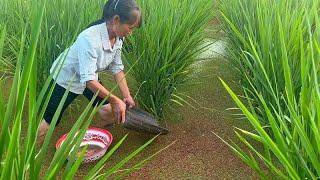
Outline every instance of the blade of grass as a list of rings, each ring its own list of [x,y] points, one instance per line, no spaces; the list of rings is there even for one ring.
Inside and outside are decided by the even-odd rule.
[[[250,121],[250,122],[264,139],[265,139],[266,144],[268,144],[273,152],[281,162],[286,165],[287,170],[288,168],[289,175],[293,178],[299,179],[298,173],[295,170],[292,166],[288,159],[285,156],[280,150],[274,142],[270,137],[263,129],[261,125],[258,120],[254,117],[252,115],[244,105],[233,92],[225,82],[221,79],[220,80],[225,88],[231,96],[232,98],[241,109],[246,116],[247,116]]]
[[[168,145],[156,152],[147,158],[141,161],[128,170],[127,170],[123,173],[116,177],[116,179],[122,179],[126,176],[134,171],[141,169],[146,163],[148,161],[166,149],[170,147],[178,141],[179,140],[176,140],[174,141]]]
[[[106,162],[111,156],[120,146],[124,141],[127,138],[128,134],[126,134],[114,147],[110,150],[109,151],[93,168],[88,172],[84,179],[93,179],[102,169],[105,165]]]
[[[84,157],[88,146],[85,146],[82,150],[79,156],[72,167],[68,172],[64,178],[67,179],[74,179],[74,176],[80,166],[82,161]]]
[[[111,175],[125,164],[139,153],[157,138],[160,135],[158,135],[154,137],[147,142],[136,150],[130,154],[125,158],[122,160],[117,164],[108,170],[104,173],[98,176],[97,178],[100,179],[106,179],[106,178],[111,176]]]

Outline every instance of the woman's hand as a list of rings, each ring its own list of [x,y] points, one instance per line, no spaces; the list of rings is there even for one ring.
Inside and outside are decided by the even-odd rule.
[[[86,86],[91,90],[94,92],[98,92],[99,93],[98,95],[103,98],[107,96],[108,96],[108,100],[110,104],[112,109],[112,113],[115,117],[116,118],[116,122],[120,123],[124,123],[125,121],[126,104],[121,99],[116,96],[112,95],[109,91],[96,80],[91,80],[86,82]]]
[[[120,123],[124,123],[125,121],[126,104],[120,99],[116,97],[111,98],[114,100],[110,101],[110,104],[112,108],[112,109],[113,112],[111,113],[115,114],[117,122],[120,124]]]
[[[135,106],[135,103],[132,97],[130,96],[126,97],[123,99],[123,100],[125,104],[129,106],[129,108],[131,108]]]

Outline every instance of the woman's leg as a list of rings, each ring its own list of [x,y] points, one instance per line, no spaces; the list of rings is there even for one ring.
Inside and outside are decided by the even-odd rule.
[[[37,144],[41,146],[43,142],[47,132],[49,129],[50,124],[57,109],[66,90],[62,87],[57,84],[56,84],[52,93],[47,107],[43,117],[44,118],[41,122],[38,128],[37,137]],[[68,92],[68,95],[65,101],[57,121],[56,125],[58,125],[61,119],[62,115],[65,110],[72,102],[72,101],[79,95],[71,92]],[[51,82],[52,86],[53,82]]]
[[[38,146],[42,145],[44,141],[45,137],[46,134],[49,128],[50,124],[49,124],[44,120],[42,120],[38,128],[37,137],[37,142]]]
[[[105,105],[104,105],[100,108],[99,113],[100,118],[105,122],[105,126],[107,126],[113,124],[115,121],[115,116],[113,112],[112,111],[111,105],[109,104]]]

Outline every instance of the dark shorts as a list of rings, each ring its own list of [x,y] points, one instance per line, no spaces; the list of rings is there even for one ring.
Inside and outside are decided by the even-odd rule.
[[[53,91],[51,96],[47,107],[43,117],[46,122],[50,124],[56,111],[63,96],[66,90],[66,89],[61,86],[57,84],[56,84]],[[79,94],[76,94],[72,92],[69,92],[65,101],[62,109],[60,114],[56,125],[58,125],[61,119],[63,113],[66,109],[73,101]],[[85,89],[83,93],[83,94],[90,102],[93,97],[94,97],[94,94],[90,89],[86,88]],[[104,99],[100,97],[96,97],[96,98],[94,101],[93,106],[94,106],[101,103],[103,100]],[[110,102],[106,101],[105,100],[104,104],[108,104]],[[50,85],[51,87],[53,84],[53,80]]]

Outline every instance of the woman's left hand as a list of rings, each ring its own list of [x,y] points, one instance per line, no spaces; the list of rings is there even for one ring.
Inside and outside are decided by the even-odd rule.
[[[135,106],[135,103],[132,97],[130,96],[126,97],[123,99],[123,100],[126,105],[128,105],[129,108],[131,108]]]

